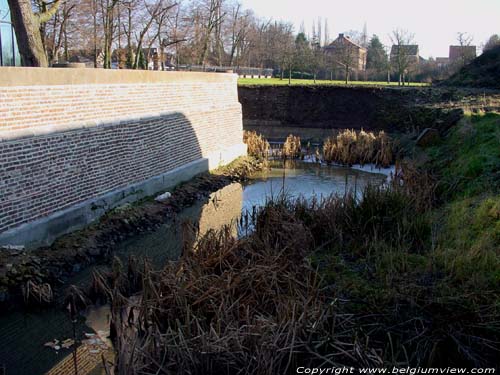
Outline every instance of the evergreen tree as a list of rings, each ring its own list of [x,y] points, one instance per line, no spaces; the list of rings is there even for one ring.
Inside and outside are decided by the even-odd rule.
[[[369,43],[367,53],[367,69],[372,69],[378,72],[384,71],[387,65],[387,61],[388,57],[383,45],[377,35],[373,35]]]

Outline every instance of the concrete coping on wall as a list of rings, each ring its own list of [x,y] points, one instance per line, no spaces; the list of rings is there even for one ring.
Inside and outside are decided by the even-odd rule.
[[[5,67],[0,67],[0,87],[19,86],[38,86],[92,84],[126,84],[149,83],[195,82],[212,83],[219,83],[237,81],[237,75],[230,73],[183,72],[115,69],[104,69],[82,68],[78,69],[56,68]]]

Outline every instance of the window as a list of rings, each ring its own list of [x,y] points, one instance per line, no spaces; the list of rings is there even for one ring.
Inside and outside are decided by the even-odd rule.
[[[0,66],[19,66],[21,61],[17,46],[15,34],[10,21],[10,14],[8,5],[6,0],[0,0]]]

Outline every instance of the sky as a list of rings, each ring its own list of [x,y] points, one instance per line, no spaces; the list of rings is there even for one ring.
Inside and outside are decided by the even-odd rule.
[[[500,34],[500,0],[350,0],[240,0],[245,8],[251,9],[260,17],[292,22],[297,32],[301,24],[304,23],[306,33],[312,34],[312,21],[320,17],[328,19],[328,23],[330,39],[334,39],[339,33],[350,30],[362,30],[366,21],[368,35],[377,34],[385,45],[391,45],[389,35],[396,27],[407,30],[414,35],[414,42],[419,45],[421,57],[447,57],[449,45],[457,44],[457,32],[466,32],[473,37],[473,44],[479,47],[493,34]]]

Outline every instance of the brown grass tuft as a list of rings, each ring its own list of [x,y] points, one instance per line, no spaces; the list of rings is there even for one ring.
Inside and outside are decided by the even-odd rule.
[[[244,131],[243,136],[243,142],[247,145],[248,149],[247,153],[251,156],[258,157],[267,157],[269,153],[270,147],[269,143],[262,135],[258,134],[254,131]]]
[[[329,163],[333,162],[347,165],[373,163],[379,166],[386,167],[390,165],[394,162],[394,148],[392,140],[387,136],[385,132],[381,131],[376,135],[372,132],[366,132],[362,130],[359,132],[347,129],[340,132],[337,136],[329,137],[325,140],[323,148],[324,160]]]

